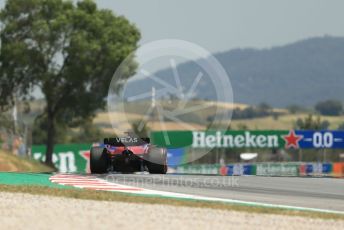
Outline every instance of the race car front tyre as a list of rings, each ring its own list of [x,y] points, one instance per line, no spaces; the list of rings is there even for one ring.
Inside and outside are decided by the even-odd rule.
[[[91,173],[101,174],[103,173],[107,173],[108,165],[108,158],[104,150],[104,148],[100,147],[92,147],[90,153],[90,169]]]
[[[166,149],[158,148],[154,147],[150,149],[149,155],[147,160],[147,166],[149,173],[154,174],[166,174],[167,170],[167,156]]]

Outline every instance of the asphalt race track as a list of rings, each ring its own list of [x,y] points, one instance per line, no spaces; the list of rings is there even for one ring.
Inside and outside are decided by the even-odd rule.
[[[151,175],[145,174],[141,175],[135,174],[109,174],[97,176],[111,182],[155,190],[164,191],[212,197],[241,200],[245,201],[262,202],[272,204],[297,206],[311,208],[325,209],[339,211],[344,211],[344,180],[332,178],[308,178],[286,177],[270,177],[248,176],[214,176],[192,175],[174,175],[170,174],[164,175]]]

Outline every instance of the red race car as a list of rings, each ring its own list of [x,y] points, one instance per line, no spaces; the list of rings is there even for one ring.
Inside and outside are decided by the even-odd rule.
[[[116,172],[129,173],[141,171],[147,171],[153,174],[166,174],[167,170],[167,150],[164,148],[159,148],[156,146],[151,144],[149,138],[142,138],[127,136],[128,137],[105,138],[104,143],[99,146],[92,147],[90,153],[90,167],[91,173],[96,173],[96,174],[112,172]]]

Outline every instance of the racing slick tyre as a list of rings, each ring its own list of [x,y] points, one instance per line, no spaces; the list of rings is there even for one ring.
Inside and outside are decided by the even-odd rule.
[[[147,167],[150,174],[166,174],[167,170],[167,154],[166,149],[160,148],[152,147],[149,152],[147,163]]]
[[[107,173],[108,165],[108,158],[104,150],[104,148],[100,147],[92,147],[90,153],[90,169],[91,173],[95,173],[99,174],[103,173]]]

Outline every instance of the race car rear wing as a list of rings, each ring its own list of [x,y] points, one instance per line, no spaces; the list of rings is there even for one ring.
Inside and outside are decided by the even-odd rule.
[[[104,138],[104,143],[105,145],[118,146],[116,147],[123,146],[139,146],[147,144],[151,143],[150,142],[150,138],[129,137],[116,137],[114,138]]]

